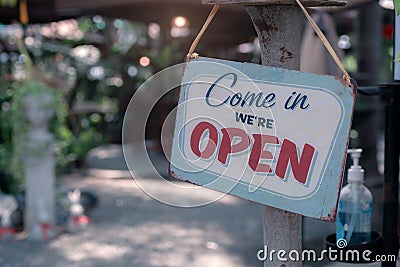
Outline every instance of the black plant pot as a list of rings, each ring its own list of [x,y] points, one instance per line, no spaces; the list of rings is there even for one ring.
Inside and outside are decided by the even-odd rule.
[[[377,255],[383,255],[383,241],[382,236],[379,232],[373,231],[371,233],[371,242],[363,244],[351,246],[347,246],[343,248],[338,248],[336,241],[336,234],[332,234],[326,237],[325,241],[325,245],[326,249],[334,249],[338,251],[338,255],[342,255],[342,258],[338,258],[338,261],[349,263],[358,263],[362,264],[367,263],[372,263],[374,259],[375,259]],[[357,251],[359,256],[358,260],[350,256],[352,255],[351,251]],[[371,261],[367,261],[363,256],[363,253],[368,250],[369,252],[367,256]],[[346,255],[350,255],[347,258]]]

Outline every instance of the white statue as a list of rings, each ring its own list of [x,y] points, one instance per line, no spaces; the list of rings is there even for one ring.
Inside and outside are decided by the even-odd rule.
[[[55,159],[53,151],[53,145],[54,143],[52,134],[48,130],[48,122],[53,117],[55,112],[51,105],[54,100],[52,95],[47,93],[38,94],[32,93],[25,96],[24,102],[25,116],[29,124],[26,139],[25,153],[23,157],[26,182],[26,204],[24,220],[25,229],[28,235],[28,239],[44,241],[52,238],[56,235],[55,226],[56,220],[55,209],[56,205],[55,192]]]
[[[90,223],[90,219],[86,216],[84,214],[84,210],[82,206],[79,201],[80,201],[81,191],[77,189],[74,190],[67,193],[68,197],[71,203],[71,205],[69,211],[70,213],[67,222],[66,226],[66,230],[71,233],[77,232],[86,229],[89,223]]]
[[[37,141],[45,141],[52,140],[52,134],[48,130],[48,123],[50,119],[54,116],[55,110],[50,107],[50,103],[52,103],[54,99],[50,94],[43,94],[37,95],[32,93],[25,96],[24,101],[25,112],[25,116],[29,123],[29,128],[27,134],[28,140]]]
[[[17,202],[13,196],[5,195],[0,193],[0,218],[1,216],[0,225],[0,240],[10,240],[12,239],[15,232],[15,230],[12,226],[12,222],[11,217],[13,213],[18,207],[18,206]]]

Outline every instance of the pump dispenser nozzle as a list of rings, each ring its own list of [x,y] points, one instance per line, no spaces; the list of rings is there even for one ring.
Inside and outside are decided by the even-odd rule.
[[[353,161],[353,165],[348,169],[348,179],[347,177],[348,182],[363,182],[364,180],[364,171],[360,165],[359,164],[359,160],[361,156],[362,150],[363,149],[348,149],[348,151],[347,151],[350,155]]]
[[[359,164],[359,160],[363,149],[349,149],[348,152],[352,158],[353,164],[348,170],[348,184],[343,187],[340,193],[338,208],[338,213],[339,215],[337,221],[336,236],[337,240],[345,239],[348,245],[357,245],[371,242],[372,216],[372,208],[373,200],[371,192],[364,184],[364,171]]]

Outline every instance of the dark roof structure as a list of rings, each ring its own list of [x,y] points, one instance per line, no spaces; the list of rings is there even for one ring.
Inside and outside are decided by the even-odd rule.
[[[195,31],[199,29],[205,20],[212,6],[201,4],[201,0],[94,0],[27,0],[30,23],[43,23],[55,21],[87,15],[92,15],[96,14],[109,17],[122,18],[144,23],[157,22],[162,28],[170,27],[172,18],[176,16],[184,16],[189,19],[191,28]],[[256,36],[252,23],[244,7],[236,5],[231,5],[222,7],[207,31],[202,42],[215,47],[220,47],[247,42]],[[17,21],[19,16],[19,10],[18,5],[15,7],[0,7],[0,22],[6,24]]]

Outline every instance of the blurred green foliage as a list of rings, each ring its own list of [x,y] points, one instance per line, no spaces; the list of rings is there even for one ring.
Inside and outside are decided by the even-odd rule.
[[[22,36],[33,64],[43,78],[48,81],[64,99],[66,104],[66,112],[65,123],[56,125],[51,124],[50,129],[57,137],[58,145],[55,151],[58,159],[58,174],[70,168],[83,166],[87,151],[99,145],[109,142],[116,143],[120,142],[123,117],[130,98],[141,84],[154,73],[170,65],[182,61],[184,54],[179,51],[179,42],[169,40],[167,46],[159,39],[155,40],[148,36],[148,25],[132,22],[122,19],[110,19],[95,15],[46,24],[29,25],[24,28],[18,25],[0,25],[0,106],[2,110],[0,114],[0,173],[11,174],[10,165],[14,148],[12,142],[15,132],[13,118],[10,113],[16,91],[12,84],[26,76],[25,64],[27,59],[19,53],[16,43],[16,36]],[[148,57],[151,63],[147,66],[140,66],[141,57]]]

